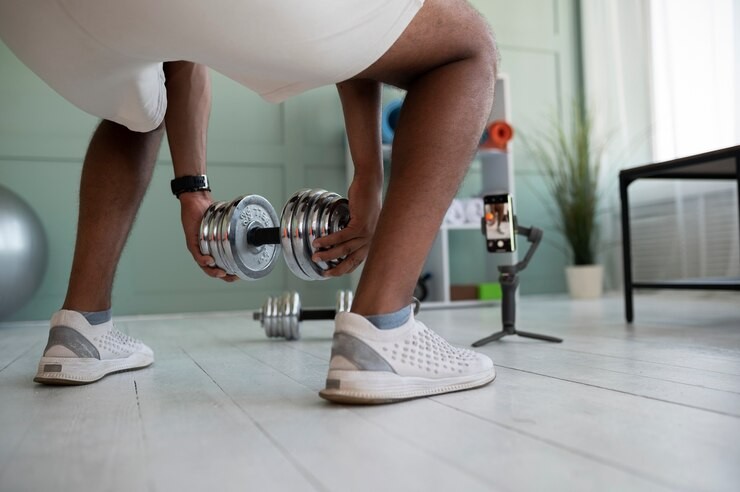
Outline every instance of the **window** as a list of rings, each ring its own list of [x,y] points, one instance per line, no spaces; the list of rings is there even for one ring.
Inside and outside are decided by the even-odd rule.
[[[654,158],[657,162],[740,144],[740,52],[738,26],[740,15],[738,3],[731,0],[651,0],[652,74]]]

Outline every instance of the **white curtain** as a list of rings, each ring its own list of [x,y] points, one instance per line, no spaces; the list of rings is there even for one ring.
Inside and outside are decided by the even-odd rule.
[[[618,186],[618,173],[620,169],[650,163],[652,159],[652,115],[650,81],[650,0],[581,0],[582,51],[585,103],[594,119],[596,137],[607,143],[604,155],[604,170],[602,181],[600,224],[602,245],[600,262],[604,265],[606,288],[619,288],[621,280],[621,243]]]
[[[660,161],[740,144],[740,128],[735,128],[740,109],[737,91],[739,81],[735,80],[740,53],[735,47],[734,26],[736,15],[732,0],[651,0],[652,50],[653,54],[654,120],[655,133],[654,148],[655,158]]]
[[[650,80],[651,67],[650,58],[650,0],[581,0],[581,13],[585,102],[595,118],[597,134],[609,141],[605,157],[607,166],[613,169],[649,162],[652,158],[651,143],[651,103]]]
[[[651,25],[653,108],[653,152],[656,161],[663,161],[740,144],[740,9],[740,0],[651,0]],[[671,257],[663,268],[666,277],[737,276],[740,271],[738,232],[737,184],[732,181],[711,182],[676,180],[668,184],[653,185],[648,195],[653,202],[673,203],[674,217],[672,233],[679,240],[664,249],[664,258]]]
[[[598,128],[609,137],[610,145],[606,160],[622,168],[645,159],[660,161],[740,144],[740,0],[581,0],[584,81],[586,102],[597,117]]]
[[[581,0],[582,45],[585,101],[595,117],[598,131],[608,138],[605,163],[602,227],[604,245],[602,261],[606,268],[609,287],[618,287],[621,276],[621,242],[617,172],[621,169],[740,144],[740,0]],[[699,183],[684,181],[665,183],[649,181],[636,183],[629,189],[632,205],[672,211],[659,221],[666,234],[666,243],[674,245],[682,261],[667,262],[681,267],[676,271],[665,269],[665,277],[735,274],[737,270],[737,232],[727,234],[729,244],[716,247],[730,254],[723,262],[727,267],[698,268],[695,258],[713,257],[713,245],[701,244],[698,252],[693,249],[695,233],[686,226],[693,219],[689,216],[696,208],[688,203],[711,204],[704,197],[718,197],[722,193],[733,192],[734,183]],[[707,210],[705,216],[726,216],[726,227],[737,229],[737,196],[733,204],[723,200],[717,211]],[[654,234],[652,227],[645,227],[645,235]],[[676,222],[672,228],[665,222]],[[646,217],[652,214],[644,208]]]

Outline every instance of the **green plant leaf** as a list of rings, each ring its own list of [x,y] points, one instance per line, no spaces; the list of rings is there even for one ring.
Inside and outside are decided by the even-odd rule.
[[[572,260],[575,265],[595,264],[596,258],[596,250],[599,235],[597,217],[600,204],[600,198],[598,189],[602,158],[605,142],[595,141],[592,116],[575,101],[572,108],[571,124],[569,128],[555,117],[551,118],[545,129],[535,134],[533,138],[525,136],[524,143],[534,157],[539,170],[543,175],[546,186],[556,212],[556,226],[565,238],[572,253]]]

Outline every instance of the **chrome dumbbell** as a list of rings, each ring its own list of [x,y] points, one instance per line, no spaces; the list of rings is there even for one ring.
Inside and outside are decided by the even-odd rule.
[[[279,296],[269,297],[262,306],[261,310],[253,313],[253,319],[259,321],[264,329],[267,336],[271,338],[284,338],[288,340],[295,340],[300,338],[300,325],[302,321],[311,320],[333,320],[337,313],[350,310],[353,298],[352,290],[342,290],[337,293],[337,297],[335,309],[302,309],[299,293],[295,292],[287,292]]]
[[[255,280],[266,276],[274,267],[281,250],[289,270],[298,277],[305,280],[318,280],[325,279],[322,273],[339,264],[341,259],[328,262],[315,262],[311,259],[316,250],[312,245],[314,240],[334,233],[346,227],[350,220],[348,200],[337,194],[319,189],[307,189],[296,192],[283,207],[280,220],[271,204],[261,196],[255,195],[242,196],[230,202],[213,202],[203,215],[199,232],[199,247],[202,254],[213,257],[217,266],[228,273],[247,280]]]

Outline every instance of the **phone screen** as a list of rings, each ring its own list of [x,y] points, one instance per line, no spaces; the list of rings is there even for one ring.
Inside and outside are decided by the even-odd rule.
[[[510,194],[498,194],[484,196],[484,227],[487,244],[487,248],[489,252],[512,252],[516,250],[516,237],[515,230],[512,198]]]

